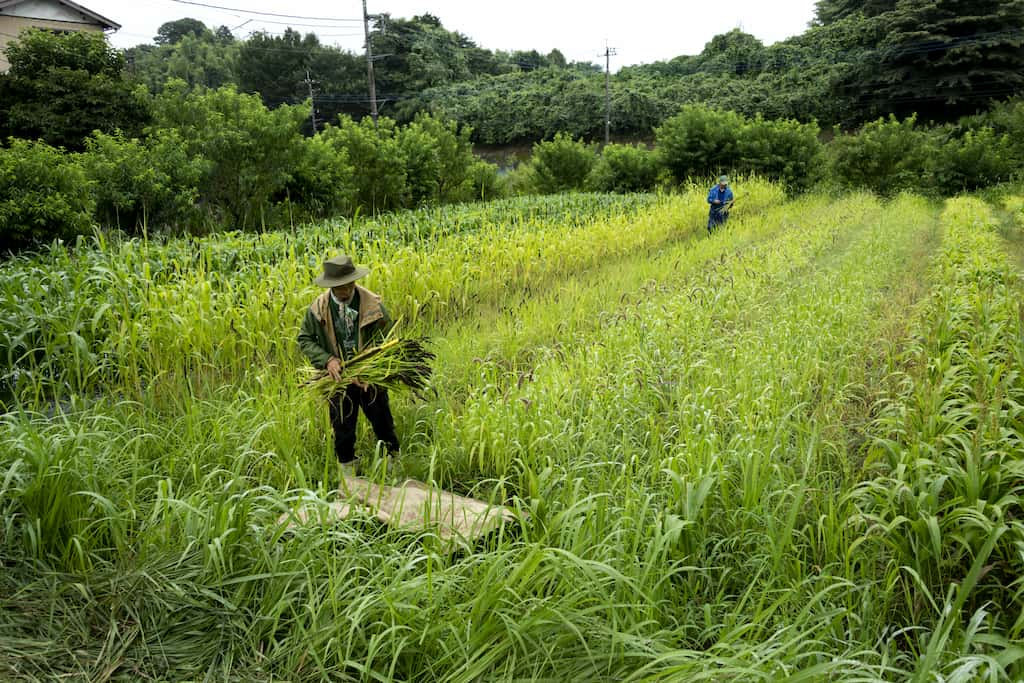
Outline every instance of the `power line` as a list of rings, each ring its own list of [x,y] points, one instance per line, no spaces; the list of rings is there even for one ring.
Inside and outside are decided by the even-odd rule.
[[[168,1],[181,4],[197,6],[225,11],[276,17],[283,18],[288,18],[317,21],[345,22],[356,23],[363,21],[360,19],[343,18],[331,17],[322,17],[293,15],[265,12],[221,6],[193,1],[194,0],[170,0]]]
[[[335,25],[325,24],[307,24],[295,22],[277,21],[266,19],[254,19],[258,21],[262,24],[285,25],[290,27],[293,26],[323,29],[341,28],[346,29],[355,29],[359,28],[350,24]],[[248,21],[255,21],[252,18]]]

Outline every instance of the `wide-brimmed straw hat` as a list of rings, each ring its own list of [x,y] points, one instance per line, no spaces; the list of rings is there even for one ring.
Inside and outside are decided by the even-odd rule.
[[[350,283],[363,277],[369,273],[369,268],[354,265],[350,256],[346,255],[338,255],[323,262],[323,274],[315,278],[315,284],[321,287],[329,288]]]

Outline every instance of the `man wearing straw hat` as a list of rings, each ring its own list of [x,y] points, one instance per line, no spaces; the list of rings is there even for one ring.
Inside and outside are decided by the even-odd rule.
[[[355,265],[350,256],[340,255],[323,262],[323,272],[314,282],[327,290],[315,299],[306,312],[298,338],[301,350],[316,368],[325,369],[335,381],[341,380],[343,363],[365,347],[383,339],[392,324],[379,296],[354,283],[369,273],[369,268]],[[329,415],[334,434],[335,455],[342,464],[354,464],[358,412],[361,408],[370,423],[377,438],[389,454],[397,453],[399,446],[386,388],[371,386],[357,380],[349,384],[344,393],[338,392],[329,401]]]

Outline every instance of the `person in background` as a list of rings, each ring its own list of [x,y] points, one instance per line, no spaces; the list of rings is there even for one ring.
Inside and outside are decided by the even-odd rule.
[[[303,353],[316,368],[326,370],[335,381],[340,380],[343,363],[362,350],[383,340],[391,326],[391,321],[381,301],[381,297],[354,283],[369,273],[368,268],[354,265],[350,256],[340,255],[323,262],[323,272],[314,282],[327,290],[315,299],[307,310],[298,337],[298,342]],[[354,471],[356,432],[358,412],[361,408],[373,428],[374,433],[389,455],[397,454],[400,445],[396,434],[386,389],[355,380],[329,400],[329,415],[334,434],[334,451],[341,464]]]
[[[710,206],[707,228],[710,235],[718,226],[725,224],[728,219],[728,213],[732,206],[734,199],[733,193],[729,186],[729,180],[727,175],[721,175],[718,180],[718,184],[712,187],[708,194],[707,200]]]

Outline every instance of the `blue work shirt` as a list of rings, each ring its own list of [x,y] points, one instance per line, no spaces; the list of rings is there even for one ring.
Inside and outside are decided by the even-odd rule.
[[[733,200],[733,194],[731,188],[726,186],[724,190],[722,189],[716,184],[709,191],[707,199],[708,203],[712,205],[711,210],[716,211],[721,210],[722,206]],[[713,203],[717,198],[721,203],[717,205]]]

